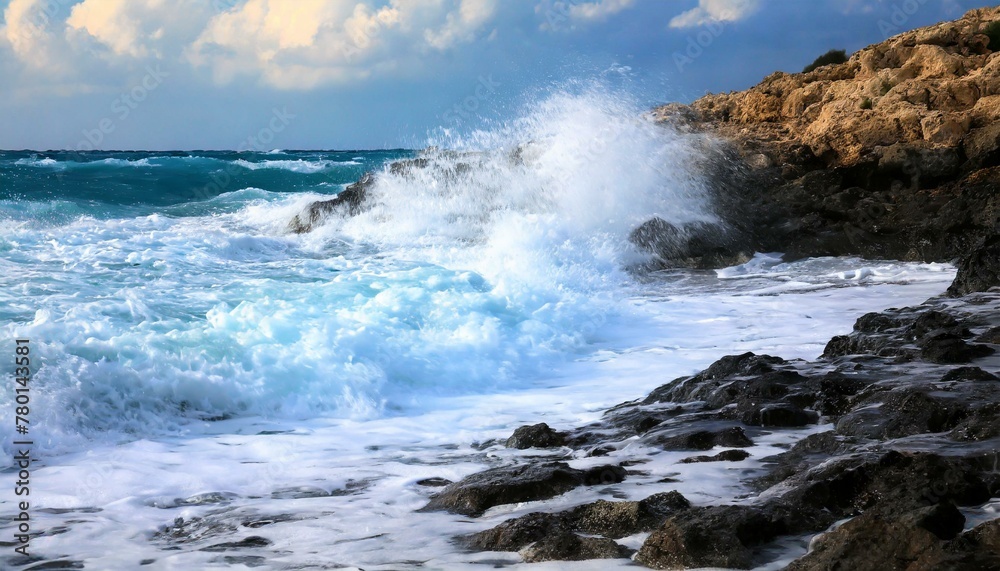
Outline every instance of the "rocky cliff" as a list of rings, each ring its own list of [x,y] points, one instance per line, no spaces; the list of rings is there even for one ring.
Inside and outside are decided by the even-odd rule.
[[[775,73],[747,91],[705,96],[688,106],[673,104],[654,109],[655,118],[685,130],[715,135],[729,144],[723,151],[737,168],[716,173],[720,213],[738,233],[734,250],[780,250],[792,257],[855,254],[869,257],[946,262],[966,257],[994,231],[1000,201],[1000,52],[1000,7],[972,11],[960,19],[905,33],[854,53],[846,63],[821,67],[805,74]],[[982,289],[987,282],[972,280],[961,292]]]

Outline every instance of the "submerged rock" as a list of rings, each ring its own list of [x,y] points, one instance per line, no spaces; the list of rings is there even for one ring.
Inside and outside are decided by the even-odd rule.
[[[333,199],[314,202],[307,207],[305,211],[295,216],[290,222],[288,226],[289,231],[300,234],[311,232],[331,216],[338,213],[344,216],[354,216],[363,211],[369,190],[375,184],[375,175],[369,172],[364,174],[358,181],[352,184],[336,195]]]

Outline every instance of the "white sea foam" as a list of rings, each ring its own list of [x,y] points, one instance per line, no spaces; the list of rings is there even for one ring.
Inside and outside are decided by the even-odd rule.
[[[271,169],[286,170],[294,172],[307,174],[321,172],[328,169],[334,164],[338,164],[331,161],[322,160],[320,161],[310,161],[301,159],[289,160],[267,160],[256,162],[239,159],[233,163],[249,170]]]
[[[14,163],[17,165],[39,167],[59,167],[61,163],[51,158],[45,157],[47,158],[25,158],[19,159]]]

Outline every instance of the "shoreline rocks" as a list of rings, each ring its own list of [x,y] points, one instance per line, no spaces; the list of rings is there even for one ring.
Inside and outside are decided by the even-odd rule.
[[[832,340],[826,355],[811,363],[749,353],[723,357],[700,373],[668,382],[645,397],[610,408],[599,422],[558,432],[544,424],[518,428],[515,434],[565,434],[561,455],[573,462],[597,455],[592,451],[630,448],[629,460],[585,470],[531,456],[466,477],[431,499],[425,510],[443,509],[479,518],[490,507],[549,499],[587,483],[587,473],[612,474],[599,482],[608,491],[627,476],[627,467],[648,461],[662,450],[714,450],[714,455],[691,456],[677,462],[742,461],[757,436],[796,429],[796,423],[758,423],[759,416],[738,414],[742,405],[754,410],[789,409],[807,413],[806,424],[830,427],[800,439],[785,452],[764,459],[764,475],[745,472],[742,483],[751,493],[733,505],[694,505],[675,490],[655,493],[640,501],[598,501],[557,512],[534,511],[456,540],[470,550],[519,552],[526,562],[629,557],[653,569],[682,569],[711,566],[744,570],[772,562],[781,555],[781,542],[813,536],[812,548],[787,569],[868,569],[989,568],[1000,561],[997,519],[966,530],[966,511],[1000,499],[1000,379],[992,373],[1000,361],[992,356],[1000,322],[1000,294],[980,294],[957,300],[939,297],[919,306],[863,315],[845,341]],[[919,344],[944,332],[990,350],[968,354],[962,363],[942,363],[928,357]],[[625,537],[642,538],[639,551],[620,541]],[[872,541],[885,542],[885,549],[875,549]]]

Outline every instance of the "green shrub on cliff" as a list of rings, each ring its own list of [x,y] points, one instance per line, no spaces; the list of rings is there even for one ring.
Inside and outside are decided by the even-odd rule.
[[[983,33],[989,37],[990,41],[987,48],[994,52],[1000,51],[1000,21],[994,21],[987,25],[983,31]]]
[[[847,55],[845,50],[835,50],[831,49],[831,50],[817,58],[814,62],[803,69],[803,73],[807,73],[825,65],[845,63],[848,59]]]

